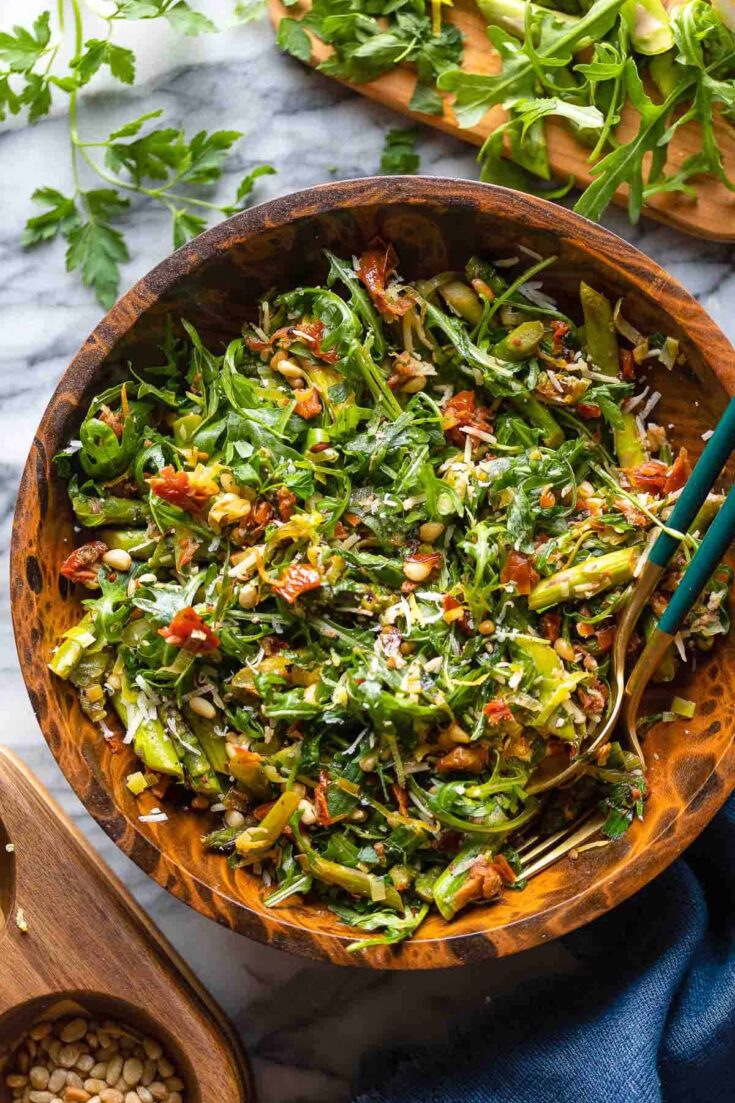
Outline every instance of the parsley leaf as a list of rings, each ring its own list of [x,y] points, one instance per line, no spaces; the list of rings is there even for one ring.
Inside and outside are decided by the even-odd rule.
[[[309,62],[311,57],[311,42],[308,35],[301,25],[299,21],[284,16],[280,21],[277,34],[277,44],[284,51],[304,62]]]
[[[116,299],[119,285],[119,265],[129,260],[129,253],[121,232],[110,225],[110,219],[128,208],[130,202],[113,189],[96,189],[80,194],[86,213],[86,218],[65,234],[68,242],[66,265],[68,271],[79,269],[83,285],[93,287],[100,302],[109,309]]]
[[[33,201],[48,208],[42,214],[29,218],[24,229],[22,243],[25,248],[54,238],[60,233],[65,237],[79,224],[80,218],[74,199],[65,196],[54,188],[43,187],[35,190],[32,196]]]
[[[51,37],[50,26],[50,12],[44,11],[35,21],[31,31],[19,26],[14,26],[11,33],[0,32],[0,61],[5,62],[12,73],[28,73],[45,54]]]
[[[98,72],[102,65],[107,65],[114,77],[124,83],[133,84],[135,77],[135,56],[132,50],[118,46],[111,42],[99,39],[90,39],[85,44],[85,52],[70,62],[71,67],[76,70],[80,84],[86,84]]]
[[[421,133],[417,126],[389,131],[386,135],[384,147],[381,157],[381,173],[386,174],[396,175],[403,174],[414,174],[419,170],[420,159],[415,149],[416,142]]]

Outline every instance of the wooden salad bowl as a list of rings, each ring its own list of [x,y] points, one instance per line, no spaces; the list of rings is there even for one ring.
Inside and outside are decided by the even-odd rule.
[[[167,258],[120,299],[74,357],[43,416],[24,470],[15,514],[11,569],[13,617],[22,672],[42,731],[63,772],[91,814],[127,854],[163,887],[204,914],[257,940],[323,961],[383,968],[446,967],[523,950],[582,925],[633,894],[676,858],[705,826],[735,786],[735,642],[732,635],[683,668],[675,693],[697,702],[695,719],[656,726],[645,740],[651,792],[644,818],[620,841],[563,862],[497,902],[469,909],[449,924],[434,914],[410,942],[351,955],[346,948],[356,935],[323,907],[306,905],[266,909],[258,880],[203,849],[201,838],[208,826],[202,815],[169,809],[167,823],[140,823],[141,805],[126,789],[125,776],[136,768],[132,749],[113,754],[95,726],[82,714],[74,687],[52,676],[46,664],[60,634],[80,618],[80,595],[59,577],[58,566],[77,540],[64,484],[53,472],[52,457],[77,431],[90,398],[132,366],[153,363],[168,317],[189,319],[211,347],[224,350],[265,290],[323,281],[326,274],[323,247],[350,257],[377,234],[396,245],[402,273],[409,279],[460,267],[474,251],[492,258],[524,255],[520,247],[560,258],[545,275],[545,287],[567,311],[578,313],[578,282],[583,278],[615,299],[624,296],[626,317],[643,332],[661,331],[680,340],[689,367],[672,372],[651,369],[651,384],[663,394],[657,419],[672,427],[673,442],[700,454],[702,433],[714,425],[735,385],[735,351],[707,314],[679,284],[642,253],[608,231],[546,201],[478,182],[394,176],[323,185],[261,205],[221,223]]]

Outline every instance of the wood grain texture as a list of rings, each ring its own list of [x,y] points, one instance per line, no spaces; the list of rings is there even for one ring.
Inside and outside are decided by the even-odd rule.
[[[692,368],[672,374],[661,369],[650,382],[664,394],[659,420],[675,425],[674,440],[699,455],[702,432],[713,424],[735,386],[735,350],[694,299],[655,263],[618,237],[552,204],[488,185],[443,179],[396,177],[359,180],[317,187],[253,208],[213,228],[168,258],[141,281],[110,312],[73,359],[43,417],[23,474],[13,532],[11,579],[14,623],[20,662],[38,720],[57,761],[87,808],[119,846],[160,884],[207,916],[261,941],[322,960],[385,968],[420,968],[448,966],[524,949],[577,927],[632,894],[669,863],[697,835],[734,787],[735,642],[730,637],[680,677],[676,692],[699,703],[694,721],[658,727],[647,740],[652,792],[645,821],[620,842],[554,868],[497,903],[467,911],[449,925],[434,915],[411,943],[349,955],[345,950],[355,933],[315,906],[265,908],[258,880],[202,849],[201,836],[209,825],[205,816],[170,809],[167,824],[140,823],[141,806],[126,789],[125,776],[135,767],[131,748],[115,755],[81,711],[74,688],[50,675],[46,663],[60,633],[80,617],[80,596],[59,580],[58,566],[76,540],[64,484],[53,473],[51,456],[75,435],[90,396],[112,382],[131,360],[134,367],[152,363],[168,315],[192,321],[212,348],[223,351],[265,290],[324,281],[327,269],[324,247],[350,257],[377,233],[396,245],[402,274],[414,278],[461,266],[473,251],[495,259],[518,253],[518,245],[559,258],[544,283],[567,311],[578,316],[578,288],[581,277],[614,297],[625,296],[624,314],[643,331],[662,330],[678,338]]]
[[[255,1096],[248,1067],[230,1024],[190,970],[34,777],[12,753],[0,747],[0,843],[0,884],[4,885],[0,901],[0,1082],[3,1086],[2,1065],[26,1030],[38,1019],[70,1013],[69,1001],[88,1014],[120,1019],[161,1040],[187,1083],[187,1103],[253,1103]],[[25,914],[29,932],[23,933],[14,920],[19,906]],[[15,844],[12,856],[4,848],[7,840]]]
[[[697,183],[697,199],[674,193],[657,195],[643,208],[644,214],[689,234],[715,241],[735,241],[735,195],[713,176],[702,176]],[[507,112],[499,105],[490,109],[478,124],[466,129],[459,127],[451,108],[452,97],[445,97],[444,116],[431,116],[410,111],[408,105],[416,83],[415,71],[406,66],[397,68],[365,84],[342,83],[361,94],[417,121],[479,146],[507,119]],[[501,70],[500,58],[487,38],[485,22],[472,0],[456,0],[452,9],[443,8],[444,18],[457,25],[465,37],[463,69],[473,73],[494,74]],[[568,127],[558,120],[548,119],[546,125],[550,163],[553,174],[561,181],[574,177],[576,187],[582,189],[591,183],[589,151],[576,142]],[[679,129],[669,148],[668,173],[672,174],[680,170],[687,159],[701,148],[700,131],[696,124],[690,123]],[[723,164],[730,178],[735,178],[735,130],[716,115],[715,128],[723,155]],[[282,17],[297,18],[310,8],[310,0],[301,0],[288,8],[279,0],[268,0],[270,20],[276,28]],[[620,144],[625,144],[638,132],[638,114],[629,106],[623,111],[621,123],[616,135]],[[312,44],[311,65],[315,66],[331,54],[332,49],[310,33]],[[627,188],[620,188],[613,202],[627,207]]]

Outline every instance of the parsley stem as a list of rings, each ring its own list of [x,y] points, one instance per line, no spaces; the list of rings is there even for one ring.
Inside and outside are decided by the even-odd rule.
[[[69,129],[71,148],[71,163],[76,195],[80,192],[77,152],[79,138],[77,128],[77,100],[78,92],[76,88],[70,93],[69,104]],[[76,58],[81,55],[83,44],[83,26],[81,13],[78,0],[71,0],[71,5],[74,24],[74,52]],[[63,0],[59,0],[59,8],[63,8]]]

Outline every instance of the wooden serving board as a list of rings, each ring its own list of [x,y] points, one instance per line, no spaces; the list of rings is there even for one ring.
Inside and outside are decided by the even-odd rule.
[[[0,1085],[3,1064],[27,1029],[38,1020],[73,1013],[115,1018],[159,1038],[187,1083],[186,1103],[254,1103],[255,1096],[247,1064],[229,1022],[174,949],[24,765],[8,751],[0,747]],[[22,909],[28,929],[25,934],[16,922],[17,908]]]
[[[689,234],[716,241],[735,241],[735,195],[712,176],[700,178],[696,200],[680,195],[659,193],[644,209],[645,214]],[[398,67],[371,82],[359,85],[343,82],[355,91],[416,120],[479,146],[508,117],[502,106],[493,107],[476,126],[465,129],[459,128],[451,108],[451,97],[446,97],[444,116],[431,116],[410,111],[408,106],[416,81],[415,71],[407,67]],[[487,37],[485,21],[472,0],[456,0],[446,17],[460,28],[465,38],[463,68],[474,73],[493,74],[501,70],[500,58]],[[546,129],[552,171],[561,181],[573,175],[578,188],[585,188],[591,181],[587,150],[578,144],[562,122],[550,119]],[[668,173],[678,171],[687,159],[700,148],[699,129],[694,123],[679,129],[669,148]],[[735,179],[735,129],[716,118],[715,122],[726,171]],[[283,16],[294,18],[310,9],[309,0],[302,0],[288,8],[279,0],[269,0],[270,19],[276,29]],[[623,143],[638,131],[638,114],[629,106],[624,112],[616,137]],[[312,34],[312,66],[316,66],[333,51]],[[617,205],[627,206],[627,188],[621,188],[614,198]]]

